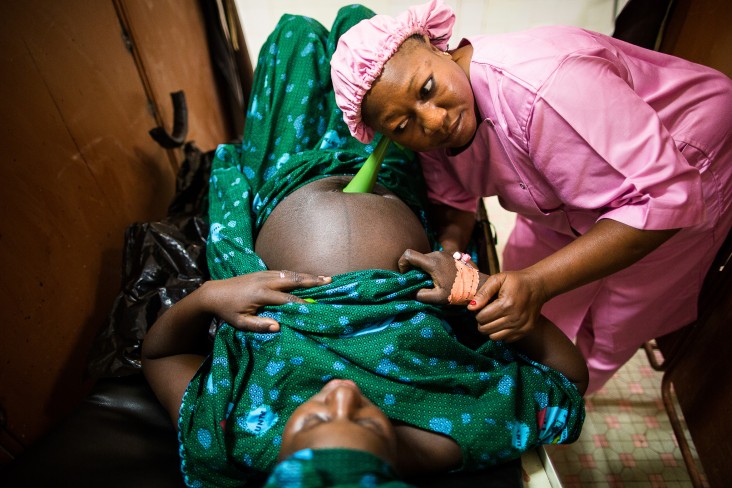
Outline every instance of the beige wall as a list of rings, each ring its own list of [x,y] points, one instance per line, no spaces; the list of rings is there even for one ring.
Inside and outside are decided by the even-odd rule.
[[[488,34],[513,31],[540,25],[553,24],[575,25],[608,34],[612,33],[615,4],[624,5],[625,0],[444,0],[457,12],[452,44],[456,44],[460,38],[480,33]],[[243,29],[252,60],[256,62],[257,52],[283,13],[307,15],[316,19],[329,28],[339,8],[350,3],[360,3],[379,13],[394,15],[413,5],[427,0],[364,0],[360,2],[339,0],[315,0],[311,2],[302,2],[295,0],[235,0],[241,18],[258,18],[255,24],[243,22]]]

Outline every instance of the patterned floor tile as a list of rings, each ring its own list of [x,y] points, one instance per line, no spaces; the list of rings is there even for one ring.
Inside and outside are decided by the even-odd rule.
[[[639,351],[600,391],[586,399],[587,418],[579,441],[567,446],[546,446],[547,452],[564,488],[585,487],[654,488],[678,488],[691,486],[687,470],[663,404],[660,390],[662,374],[649,366],[648,358],[643,350]]]

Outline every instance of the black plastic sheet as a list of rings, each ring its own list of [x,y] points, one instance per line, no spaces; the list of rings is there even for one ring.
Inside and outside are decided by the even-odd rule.
[[[143,337],[158,316],[209,278],[205,250],[209,224],[206,219],[208,180],[213,152],[203,153],[190,143],[184,147],[185,158],[178,175],[176,195],[168,210],[168,216],[159,222],[134,223],[126,230],[123,263],[121,291],[115,300],[107,322],[95,339],[89,356],[88,371],[92,377],[123,376],[141,371],[140,352]]]

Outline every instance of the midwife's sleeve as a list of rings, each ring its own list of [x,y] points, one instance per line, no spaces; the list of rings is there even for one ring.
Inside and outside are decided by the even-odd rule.
[[[692,226],[704,220],[704,211],[699,172],[686,161],[654,109],[633,91],[633,82],[623,64],[606,53],[574,55],[566,59],[539,90],[529,122],[529,148],[533,163],[552,185],[561,201],[570,207],[599,211],[599,218],[609,218],[640,229],[656,230]]]

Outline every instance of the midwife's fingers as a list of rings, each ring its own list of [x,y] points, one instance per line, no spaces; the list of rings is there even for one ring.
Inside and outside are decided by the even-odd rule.
[[[472,311],[483,309],[493,298],[499,291],[502,285],[502,281],[500,275],[490,275],[482,286],[478,290],[473,300],[474,303],[469,305],[468,309]]]
[[[523,338],[530,330],[532,328],[526,325],[518,328],[508,326],[497,331],[490,333],[485,333],[493,340],[500,340],[506,342],[513,342]],[[483,330],[480,331],[483,333]]]

